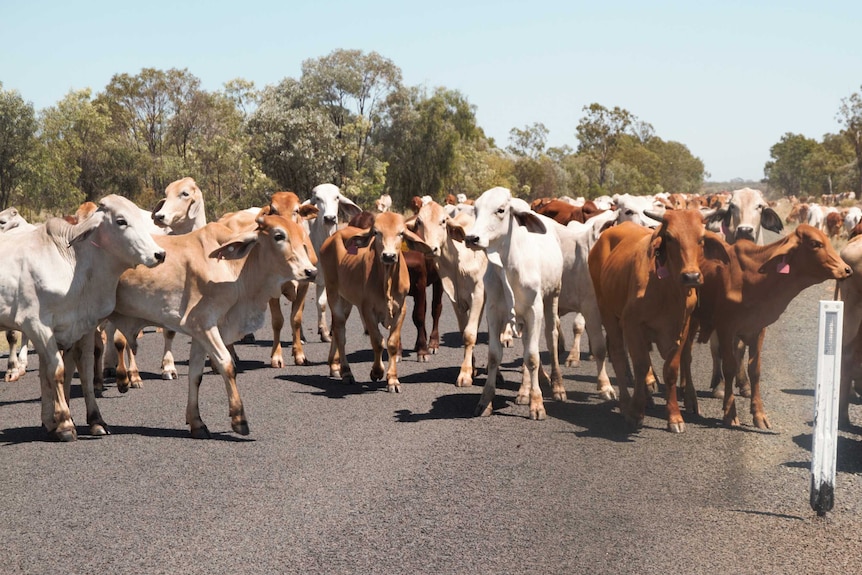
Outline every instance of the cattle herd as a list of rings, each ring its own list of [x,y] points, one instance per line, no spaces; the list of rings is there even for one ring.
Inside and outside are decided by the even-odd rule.
[[[356,306],[374,352],[370,380],[385,380],[388,392],[402,392],[397,371],[408,298],[413,297],[417,359],[425,362],[440,346],[438,326],[444,292],[452,303],[463,340],[463,359],[454,385],[471,386],[477,374],[474,353],[483,312],[489,335],[487,375],[475,415],[491,416],[503,347],[520,338],[523,346],[522,380],[516,399],[537,421],[546,417],[542,386],[549,386],[554,400],[566,400],[557,346],[564,346],[559,317],[574,312],[574,342],[565,352],[565,366],[580,365],[580,337],[585,330],[596,366],[597,391],[604,399],[616,400],[630,430],[640,428],[661,376],[669,431],[685,431],[679,398],[688,413],[699,413],[690,364],[694,342],[709,343],[713,358],[712,393],[723,398],[723,424],[739,426],[734,395],[748,396],[754,426],[771,427],[760,393],[761,353],[766,330],[803,289],[834,278],[845,307],[840,425],[849,425],[848,405],[854,384],[862,394],[862,243],[858,237],[862,210],[855,206],[842,210],[813,202],[795,202],[786,223],[798,222],[791,232],[757,190],[747,188],[704,196],[665,194],[647,197],[624,194],[585,201],[543,198],[530,204],[497,186],[473,200],[451,194],[443,205],[415,196],[408,217],[392,211],[390,196],[384,195],[366,212],[332,184],[317,185],[304,202],[293,192],[275,192],[267,205],[227,214],[207,224],[203,194],[192,178],[172,182],[151,213],[114,194],[82,206],[76,214],[37,225],[27,223],[13,207],[0,212],[0,321],[10,345],[6,382],[25,375],[30,344],[38,354],[42,424],[49,437],[67,442],[78,437],[68,406],[72,374],[78,370],[91,435],[110,433],[97,405],[106,373],[115,373],[119,392],[142,384],[135,357],[140,329],[154,325],[163,329],[162,378],[177,378],[171,346],[176,332],[190,336],[186,421],[194,438],[210,436],[197,404],[206,359],[225,382],[232,429],[243,436],[250,431],[236,383],[234,343],[261,327],[269,308],[273,331],[272,368],[283,368],[281,296],[290,300],[293,364],[308,366],[302,347],[302,311],[311,283],[316,285],[318,337],[329,342],[328,375],[348,384],[356,382],[346,351],[345,324]],[[550,358],[549,374],[539,360],[542,331]],[[427,286],[432,286],[430,335],[425,327]],[[850,238],[839,255],[831,241],[841,234]],[[616,377],[616,390],[607,374],[607,359]],[[657,351],[663,365],[653,365],[652,349]]]

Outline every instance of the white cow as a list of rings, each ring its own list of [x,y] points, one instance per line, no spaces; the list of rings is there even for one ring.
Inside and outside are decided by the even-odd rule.
[[[13,230],[18,231],[29,231],[35,229],[36,226],[27,222],[20,214],[15,207],[10,207],[0,212],[0,233],[8,232]]]
[[[563,257],[555,228],[556,222],[533,212],[524,200],[513,198],[509,189],[498,187],[486,191],[475,201],[476,221],[467,231],[466,242],[471,248],[485,250],[488,255],[489,263],[485,276],[485,284],[489,334],[488,375],[476,413],[483,416],[491,415],[502,346],[498,337],[508,321],[523,326],[524,363],[523,380],[516,400],[518,404],[530,404],[531,419],[544,419],[546,415],[539,383],[539,331],[544,319],[546,340],[551,354],[551,383],[554,398],[562,400],[566,397],[557,354],[558,332],[557,312],[563,266]]]
[[[644,211],[656,210],[657,206],[654,198],[650,196],[635,196],[627,194],[615,195],[613,199],[619,214],[619,223],[630,221],[646,227],[653,228],[658,226],[659,222],[645,215]]]
[[[26,371],[28,363],[28,345],[26,336],[14,330],[7,330],[6,335],[9,351],[5,381],[17,381]],[[19,233],[34,230],[36,226],[27,222],[14,207],[10,207],[0,212],[0,233]]]
[[[595,358],[597,370],[597,389],[604,399],[614,399],[616,395],[609,379],[606,369],[606,348],[601,319],[595,292],[589,273],[588,262],[589,252],[603,230],[616,222],[619,212],[612,210],[607,210],[582,223],[576,221],[570,222],[565,226],[554,227],[559,238],[564,261],[558,311],[559,317],[572,313],[578,313],[574,326],[574,341],[566,361],[567,366],[580,366],[580,337],[585,328],[589,337],[591,351]]]
[[[391,210],[392,202],[391,195],[384,193],[375,201],[375,205],[376,211],[380,213],[384,213]]]
[[[81,223],[72,225],[59,218],[49,219],[45,226],[21,234],[0,236],[0,267],[6,271],[0,277],[0,327],[20,330],[28,336],[39,355],[43,425],[51,437],[65,441],[74,440],[77,434],[68,406],[62,350],[73,348],[83,337],[92,340],[96,325],[114,309],[117,282],[122,272],[137,265],[154,266],[164,260],[165,253],[145,231],[146,225],[136,205],[124,198],[112,195],[101,200],[99,211]],[[95,404],[87,401],[88,420],[94,433],[105,432],[100,427],[101,417]],[[92,385],[92,371],[81,373],[82,385]]]
[[[343,214],[344,219],[349,220],[363,210],[351,200],[342,194],[340,190],[336,185],[327,183],[316,186],[312,191],[310,199],[306,202],[318,208],[318,216],[308,221],[308,232],[315,251],[319,258],[320,248],[324,241],[336,231],[339,213]],[[321,270],[317,275],[315,280],[316,286],[318,325],[318,332],[323,342],[330,342],[331,340],[325,317],[327,302],[324,275]]]
[[[857,206],[851,206],[846,212],[843,223],[846,235],[849,237],[852,231],[862,220],[862,209]]]

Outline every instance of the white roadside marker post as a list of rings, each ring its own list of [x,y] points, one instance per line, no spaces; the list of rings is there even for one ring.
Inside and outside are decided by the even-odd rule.
[[[820,301],[819,316],[814,425],[812,451],[810,505],[820,518],[833,508],[837,450],[837,417],[840,381],[841,354],[842,348],[843,301]]]

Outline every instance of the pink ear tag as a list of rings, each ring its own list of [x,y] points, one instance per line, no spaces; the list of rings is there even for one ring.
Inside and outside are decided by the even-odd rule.
[[[780,274],[790,274],[790,267],[786,260],[787,256],[785,255],[782,259],[777,266],[777,272]]]
[[[667,278],[670,274],[666,266],[662,264],[658,264],[656,268],[656,275],[659,280]]]
[[[358,251],[358,245],[354,242],[350,242],[348,246],[347,247],[347,253],[351,255],[357,255]]]

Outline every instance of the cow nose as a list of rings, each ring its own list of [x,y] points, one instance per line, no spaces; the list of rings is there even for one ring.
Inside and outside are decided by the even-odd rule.
[[[308,279],[313,279],[316,277],[317,273],[317,269],[315,268],[308,268],[305,270],[305,274]]]
[[[337,221],[337,216],[333,216],[328,215],[324,216],[324,222],[328,224],[335,224]]]
[[[164,214],[158,213],[156,213],[152,215],[152,219],[156,222],[163,222],[165,218]]]
[[[394,264],[397,260],[397,254],[392,252],[383,252],[381,255],[381,261],[385,264]]]
[[[476,235],[469,235],[465,237],[465,243],[469,245],[478,245],[479,241],[479,237]]]
[[[754,240],[754,231],[753,227],[749,226],[738,226],[736,232],[736,239],[745,239]]]
[[[699,285],[701,282],[701,276],[700,272],[686,272],[682,274],[682,279],[683,285],[689,286],[694,285]]]
[[[851,276],[853,273],[852,269],[848,266],[847,265],[844,269],[845,275],[847,277]]]
[[[163,251],[159,251],[154,254],[155,259],[160,263],[164,262],[166,254],[165,251],[161,250]]]

